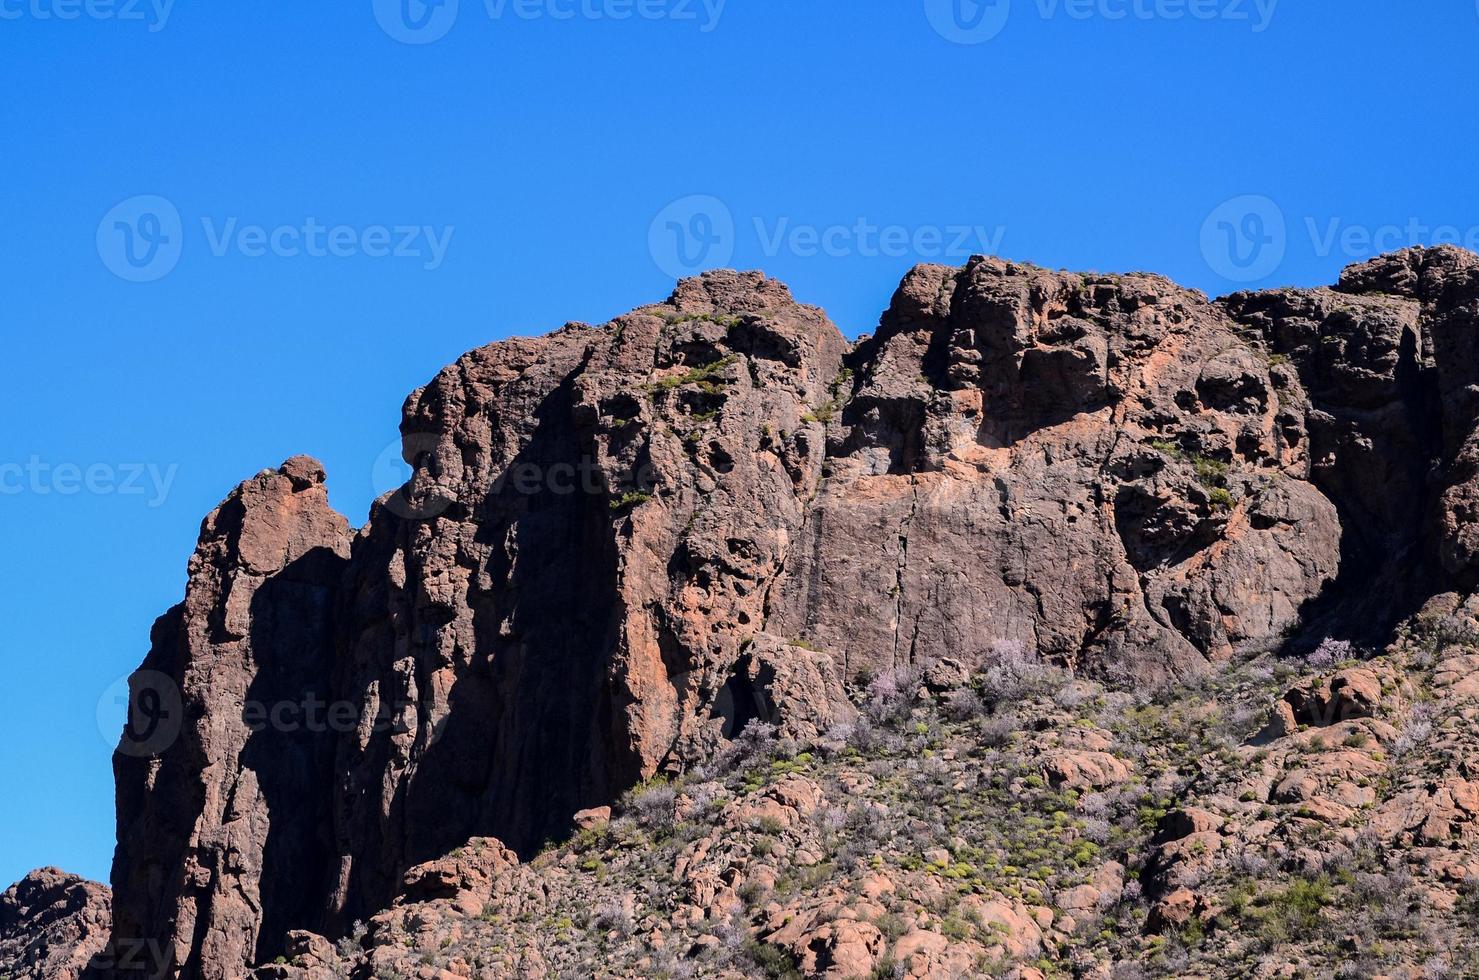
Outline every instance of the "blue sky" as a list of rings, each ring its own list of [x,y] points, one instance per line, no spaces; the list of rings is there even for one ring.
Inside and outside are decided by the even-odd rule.
[[[391,480],[399,405],[406,394],[467,348],[580,320],[596,322],[668,294],[674,275],[704,263],[764,269],[827,310],[849,335],[868,331],[909,265],[989,251],[1058,268],[1159,271],[1215,295],[1248,285],[1323,284],[1376,247],[1479,236],[1473,177],[1479,12],[1471,1],[1302,3],[1261,0],[807,0],[793,3],[686,0],[486,0],[225,5],[186,0],[0,0],[0,283],[6,355],[0,359],[0,615],[7,731],[0,741],[0,886],[45,863],[105,880],[112,852],[111,748],[121,717],[109,687],[142,659],[153,618],[179,599],[200,519],[238,481],[299,451],[326,461],[333,500],[356,524]]]

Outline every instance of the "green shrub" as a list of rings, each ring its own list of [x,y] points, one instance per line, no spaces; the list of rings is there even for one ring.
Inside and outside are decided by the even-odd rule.
[[[788,950],[750,938],[745,941],[744,951],[760,970],[760,975],[771,980],[801,980],[802,975],[798,964],[793,954]]]
[[[1212,458],[1199,455],[1193,455],[1192,460],[1197,479],[1205,486],[1212,488],[1224,488],[1230,468],[1230,464]]]
[[[873,923],[883,935],[890,946],[904,935],[908,928],[906,923],[899,915],[890,912],[876,918]]]
[[[609,507],[613,512],[619,511],[645,503],[654,499],[653,494],[642,491],[629,491],[609,501]]]
[[[1181,459],[1184,454],[1178,445],[1174,442],[1166,440],[1153,440],[1150,445],[1155,450],[1160,453],[1173,459]]]
[[[1297,937],[1307,937],[1316,932],[1321,925],[1323,909],[1332,904],[1332,889],[1327,878],[1297,880],[1284,889],[1260,896],[1239,895],[1237,900],[1229,903],[1229,909],[1240,909],[1245,917],[1258,925],[1264,938],[1275,943]]]
[[[825,424],[834,420],[838,412],[847,401],[847,397],[843,389],[851,382],[852,370],[845,367],[829,385],[830,398],[802,417],[802,421],[808,423],[819,422]]]
[[[705,365],[691,369],[679,375],[659,379],[648,386],[649,392],[662,392],[674,390],[687,385],[708,383],[709,388],[713,388],[716,381],[721,386],[725,382],[717,376],[726,368],[738,360],[738,355],[731,354]]]

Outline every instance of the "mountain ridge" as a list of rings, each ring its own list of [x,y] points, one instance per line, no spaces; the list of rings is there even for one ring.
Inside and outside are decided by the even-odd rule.
[[[229,978],[302,947],[308,933],[342,937],[405,897],[410,874],[479,839],[516,867],[577,831],[576,814],[611,805],[637,784],[702,768],[758,725],[803,746],[867,715],[876,679],[950,668],[959,690],[976,674],[1026,662],[1117,691],[1190,683],[1255,651],[1308,652],[1330,637],[1382,646],[1439,596],[1472,592],[1479,563],[1479,331],[1479,257],[1442,247],[1407,250],[1347,269],[1334,288],[1237,293],[1214,302],[1158,276],[1065,273],[979,256],[961,268],[921,265],[907,274],[875,333],[850,345],[824,315],[760,273],[715,272],[680,282],[671,297],[596,327],[571,325],[543,338],[515,338],[469,352],[406,400],[401,429],[411,481],[381,499],[358,531],[328,506],[322,466],[303,456],[245,482],[204,521],[184,603],[156,623],[151,653],[131,682],[132,719],[115,759],[121,844],[114,865],[112,945],[157,949],[163,976]],[[1293,737],[1308,703],[1345,703],[1329,693],[1293,698],[1280,738]],[[1070,765],[1118,771],[1107,743]],[[129,975],[108,963],[90,975]]]

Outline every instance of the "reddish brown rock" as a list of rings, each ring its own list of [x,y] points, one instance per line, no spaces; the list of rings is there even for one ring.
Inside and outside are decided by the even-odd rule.
[[[776,596],[780,631],[804,635],[821,648],[840,652],[848,673],[947,656],[977,666],[1001,640],[1019,641],[1041,656],[1146,679],[1188,671],[1240,643],[1278,635],[1337,573],[1340,533],[1334,506],[1304,480],[1308,459],[1278,425],[1278,402],[1268,368],[1219,308],[1159,277],[1060,274],[992,259],[977,259],[963,269],[920,266],[903,283],[878,332],[851,353],[852,398],[829,434],[829,478],[811,511],[807,545]]]
[[[1470,844],[1479,834],[1479,783],[1451,775],[1434,784],[1402,793],[1379,808],[1371,822],[1372,829],[1384,839],[1405,838],[1406,842],[1427,845],[1448,845],[1461,841]]]
[[[1067,790],[1102,789],[1125,781],[1130,775],[1130,767],[1123,761],[1106,752],[1061,752],[1049,756],[1043,763],[1044,776],[1053,788]]]
[[[1297,723],[1325,727],[1349,720],[1374,717],[1383,698],[1383,678],[1371,669],[1357,667],[1340,671],[1332,676],[1318,678],[1295,687],[1286,694],[1284,699]],[[1287,727],[1287,722],[1281,722],[1281,727]]]
[[[357,536],[328,508],[319,465],[300,458],[244,484],[205,522],[184,604],[162,618],[135,688],[137,722],[119,752],[118,937],[160,940],[174,969],[223,978],[282,952],[290,929],[336,936],[439,877],[435,865],[470,839],[494,837],[525,858],[640,780],[705,761],[756,722],[806,741],[854,720],[849,683],[949,685],[1006,656],[1142,686],[1199,671],[1245,646],[1308,642],[1358,620],[1378,632],[1471,575],[1478,466],[1474,256],[1416,249],[1348,271],[1338,289],[1242,294],[1217,303],[1153,275],[1072,275],[994,259],[911,271],[874,334],[851,348],[825,316],[759,273],[716,272],[680,283],[671,298],[595,328],[578,325],[469,352],[406,400],[401,430],[411,481],[379,502]],[[1353,671],[1301,694],[1268,737],[1286,738],[1317,715],[1367,719],[1381,707],[1381,680]],[[1087,743],[1040,752],[1043,775],[1062,789],[1114,787],[1131,776],[1127,761]],[[785,944],[799,955],[860,966],[887,952],[865,929],[821,915]],[[1270,776],[1266,796],[1348,808],[1357,761]],[[251,728],[244,706],[308,701],[346,707],[348,723],[315,731]],[[800,798],[751,801],[784,825],[809,805]],[[909,968],[934,969],[941,951],[919,947]]]
[[[1188,888],[1182,887],[1173,891],[1153,906],[1146,927],[1148,932],[1159,933],[1185,926],[1195,918],[1205,917],[1206,908],[1203,899]]]
[[[1220,829],[1224,821],[1221,817],[1206,810],[1195,807],[1187,807],[1172,812],[1162,819],[1158,828],[1157,842],[1166,842],[1180,840],[1194,835],[1214,832]]]
[[[15,980],[76,980],[94,957],[102,953],[109,939],[110,906],[108,889],[52,868],[35,871],[0,895],[0,975]]]
[[[463,915],[478,916],[488,901],[506,885],[508,876],[520,866],[517,856],[500,842],[493,839],[474,839],[448,857],[416,867],[407,872],[403,882],[401,900],[407,902],[449,900]]]
[[[1260,333],[1272,354],[1289,362],[1273,376],[1280,382],[1281,428],[1307,445],[1313,483],[1341,510],[1343,573],[1338,584],[1305,618],[1376,638],[1475,563],[1475,501],[1479,499],[1478,352],[1472,323],[1479,312],[1479,257],[1455,247],[1411,248],[1345,269],[1335,290],[1282,290],[1229,297],[1224,304],[1234,317]]]
[[[118,796],[119,846],[114,863],[114,947],[121,952],[142,944],[156,950],[166,969],[211,980],[234,980],[245,966],[281,955],[288,930],[318,923],[322,892],[330,875],[327,830],[336,736],[328,727],[335,587],[350,549],[349,525],[329,507],[322,466],[301,456],[243,483],[204,521],[184,601],[155,624],[151,654],[131,681],[131,720],[115,756]]]
[[[609,805],[587,809],[577,812],[573,818],[574,825],[581,830],[595,829],[609,822],[612,815],[612,809]]]
[[[812,727],[830,720],[829,694],[846,710],[840,682],[828,679],[829,661],[803,669],[803,649],[777,663],[785,647],[764,636],[775,580],[798,547],[809,501],[822,477],[823,425],[803,419],[830,399],[846,343],[819,311],[795,303],[782,285],[757,274],[718,273],[682,283],[668,303],[638,310],[601,329],[571,327],[545,339],[510,341],[469,353],[407,401],[403,431],[415,475],[405,491],[381,502],[359,541],[348,585],[348,630],[344,631],[340,686],[370,714],[387,702],[406,706],[403,725],[342,744],[338,826],[344,879],[331,904],[341,922],[362,917],[392,898],[402,868],[445,853],[471,836],[492,834],[524,854],[570,830],[570,813],[605,803],[658,768],[709,753],[753,719]]]

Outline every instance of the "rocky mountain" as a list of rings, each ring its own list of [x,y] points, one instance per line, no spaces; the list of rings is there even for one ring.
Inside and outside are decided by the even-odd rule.
[[[1472,593],[1479,556],[1479,256],[1439,247],[1409,250],[1348,269],[1334,288],[1237,294],[1215,302],[1157,276],[1074,274],[987,258],[911,271],[872,335],[850,345],[822,313],[758,273],[711,272],[614,321],[469,352],[405,402],[401,434],[412,480],[380,500],[358,532],[328,506],[323,467],[302,456],[244,482],[205,520],[183,603],[157,622],[115,760],[119,821],[110,946],[94,959],[94,977],[707,975],[908,976],[1269,974],[1281,961],[1311,974],[1452,964],[1473,854],[1469,741]],[[1353,920],[1375,892],[1420,904],[1397,935]],[[0,920],[10,936],[56,928],[54,904],[22,900]],[[123,963],[141,950],[153,957],[145,973]]]

